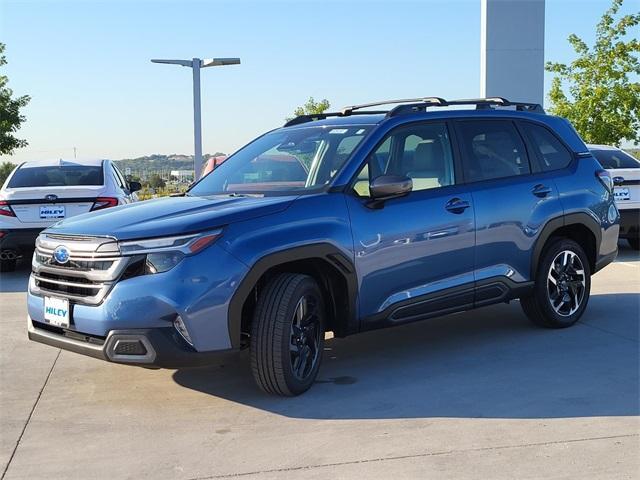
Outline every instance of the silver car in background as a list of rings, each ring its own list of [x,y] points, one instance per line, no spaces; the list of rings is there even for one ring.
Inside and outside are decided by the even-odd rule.
[[[608,171],[613,179],[615,201],[621,216],[620,225],[620,238],[625,238],[633,249],[640,251],[640,162],[630,154],[616,147],[604,145],[588,145],[589,149],[604,169]]]
[[[49,161],[25,162],[16,167],[6,180],[0,191],[0,271],[11,271],[15,269],[17,259],[33,250],[36,238],[42,230],[63,219],[85,213],[137,201],[136,191],[142,187],[138,182],[128,182],[113,162],[109,160],[51,160]]]

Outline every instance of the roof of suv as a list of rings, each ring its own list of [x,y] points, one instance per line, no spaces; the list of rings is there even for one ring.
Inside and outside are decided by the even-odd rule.
[[[526,102],[512,102],[501,97],[458,100],[449,101],[438,97],[425,97],[413,99],[390,100],[346,107],[339,111],[299,116],[286,122],[282,128],[304,128],[313,126],[372,125],[387,123],[392,126],[419,120],[458,118],[508,118],[537,121],[555,132],[574,153],[588,153],[588,149],[569,121],[561,117],[546,114],[540,105]],[[369,110],[373,107],[396,105],[388,110]]]

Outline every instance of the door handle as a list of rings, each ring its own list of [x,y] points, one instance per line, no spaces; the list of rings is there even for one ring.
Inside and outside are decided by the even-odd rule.
[[[540,184],[536,184],[532,190],[532,193],[536,196],[541,197],[545,197],[549,194],[551,193],[551,188],[547,187],[546,185]]]
[[[458,214],[463,213],[466,209],[470,207],[470,203],[459,198],[454,198],[449,200],[444,208],[450,212]]]

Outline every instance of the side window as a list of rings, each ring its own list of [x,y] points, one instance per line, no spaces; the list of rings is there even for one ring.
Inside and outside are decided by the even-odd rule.
[[[572,159],[572,155],[556,137],[556,136],[544,127],[530,123],[524,122],[521,125],[534,149],[535,153],[538,157],[542,168],[545,171],[555,170],[564,168],[569,165]]]
[[[354,185],[354,190],[361,196],[369,196],[369,186],[370,180],[382,175],[402,175],[411,178],[413,182],[413,191],[425,190],[454,184],[454,175],[453,156],[447,126],[443,123],[421,123],[397,128],[389,133],[378,147],[370,154],[367,162],[360,172]]]
[[[458,123],[460,134],[461,148],[464,153],[463,160],[466,181],[472,182],[521,175],[527,174],[531,172],[524,145],[517,131],[511,122],[496,120],[486,120],[482,121],[462,121]]]

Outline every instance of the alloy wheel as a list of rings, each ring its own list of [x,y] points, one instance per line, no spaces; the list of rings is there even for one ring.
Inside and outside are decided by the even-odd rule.
[[[290,356],[291,365],[294,376],[300,380],[305,380],[313,371],[320,356],[319,347],[322,333],[319,327],[318,310],[318,299],[310,295],[306,295],[301,297],[297,304],[291,323]]]
[[[576,253],[570,250],[563,250],[555,257],[550,266],[547,279],[547,288],[549,301],[554,311],[559,315],[565,317],[569,317],[578,310],[584,298],[586,289],[586,281],[584,267],[580,258]]]

